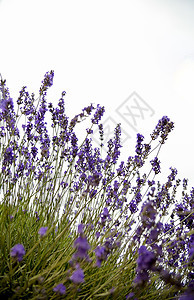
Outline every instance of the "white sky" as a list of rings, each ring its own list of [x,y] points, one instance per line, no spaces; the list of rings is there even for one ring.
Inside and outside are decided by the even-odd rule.
[[[162,174],[169,175],[169,166],[177,167],[180,178],[189,178],[191,186],[194,186],[193,134],[194,88],[194,1],[130,0],[100,0],[96,1],[88,0],[56,1],[44,0],[0,0],[0,72],[6,80],[12,97],[17,98],[22,87],[26,85],[30,93],[35,92],[36,96],[45,73],[51,70],[55,70],[54,84],[48,94],[49,101],[57,103],[63,89],[68,93],[65,98],[67,115],[72,117],[91,103],[104,105],[106,110],[103,121],[110,117],[117,123],[121,122],[122,129],[130,136],[123,144],[122,153],[124,159],[133,154],[137,131],[145,135],[145,141],[149,142],[149,136],[160,118],[166,114],[175,124],[175,128],[161,151],[160,159],[162,163]],[[118,115],[117,110],[134,91],[144,100],[144,108],[150,106],[143,116],[136,117],[136,131],[129,125],[133,120],[126,116],[124,110]],[[131,97],[129,105],[133,105]],[[83,131],[79,130],[80,137]],[[127,117],[128,123],[123,117]]]

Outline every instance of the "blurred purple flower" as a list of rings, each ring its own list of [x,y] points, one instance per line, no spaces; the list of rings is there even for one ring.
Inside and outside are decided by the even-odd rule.
[[[26,253],[23,245],[21,244],[17,244],[12,248],[11,249],[10,253],[11,257],[12,257],[16,258],[19,262],[23,260],[23,257],[25,254]]]
[[[38,230],[40,231],[38,232],[41,237],[42,237],[46,234],[48,227],[42,227]]]
[[[64,295],[66,291],[66,287],[61,283],[62,284],[58,284],[54,289],[53,287],[53,291],[59,294]]]
[[[192,293],[186,293],[182,295],[181,296],[178,300],[193,300],[194,298],[194,292],[190,292]]]
[[[84,258],[88,259],[88,255],[87,252],[90,248],[89,243],[88,245],[87,238],[85,236],[81,236],[81,235],[75,240],[74,245],[74,246],[77,250],[73,256],[74,260],[75,259],[79,257],[80,258]]]
[[[89,260],[88,251],[90,249],[90,245],[89,245],[86,237],[83,232],[84,224],[79,224],[78,227],[78,233],[81,235],[75,240],[74,244],[74,248],[76,248],[76,252],[73,254],[72,259],[75,260],[78,258],[84,259],[85,257],[88,261]]]
[[[149,277],[148,270],[152,270],[153,266],[154,267],[156,260],[156,255],[152,252],[148,251],[146,247],[145,246],[141,246],[139,249],[139,256],[137,260],[137,266],[136,270],[137,274],[136,278],[134,279],[134,283],[140,286],[145,284],[149,279]]]
[[[80,265],[77,265],[77,269],[75,270],[70,278],[73,282],[77,284],[77,283],[81,283],[85,281],[84,278],[84,274],[83,270],[78,266]]]
[[[154,265],[156,261],[156,257],[154,253],[147,250],[145,246],[141,246],[139,249],[139,256],[137,260],[138,268],[137,266],[137,271],[142,271],[140,270],[145,269],[147,270],[151,269],[153,265]]]
[[[100,267],[103,260],[106,260],[107,256],[107,253],[105,247],[103,246],[100,247],[99,245],[95,250],[95,254],[97,259],[96,258],[96,263],[97,267]]]
[[[194,298],[194,280],[190,280],[192,281],[190,282],[187,289],[183,295],[182,294],[178,300],[193,300]]]

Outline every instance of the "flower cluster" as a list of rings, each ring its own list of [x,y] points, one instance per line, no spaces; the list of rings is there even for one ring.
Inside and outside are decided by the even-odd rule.
[[[160,162],[156,156],[154,159],[150,161],[152,166],[152,168],[155,173],[156,174],[160,173]]]
[[[155,140],[160,134],[161,140],[161,144],[164,144],[167,139],[168,134],[171,132],[174,127],[174,123],[172,122],[170,122],[170,120],[167,116],[163,116],[162,119],[160,119],[155,129],[151,135],[152,140]]]
[[[44,80],[42,81],[42,85],[39,92],[40,92],[40,96],[41,95],[46,91],[47,91],[47,89],[53,85],[54,71],[52,70],[51,72],[47,72],[44,77]]]
[[[92,123],[94,124],[98,124],[98,123],[101,119],[105,111],[104,105],[102,108],[98,103],[97,105],[97,109],[95,113],[93,118],[92,119]]]
[[[193,299],[193,282],[194,236],[193,232],[194,200],[194,188],[188,193],[188,180],[183,179],[183,189],[181,199],[178,199],[177,192],[181,180],[177,178],[177,170],[171,166],[169,175],[164,183],[156,182],[155,177],[161,172],[159,156],[160,149],[175,125],[167,116],[161,118],[152,134],[150,144],[144,143],[144,136],[138,133],[134,156],[129,156],[126,163],[122,161],[116,167],[121,151],[121,124],[117,124],[113,136],[107,142],[107,155],[102,159],[100,147],[93,148],[91,135],[95,126],[99,128],[100,142],[104,141],[103,123],[99,124],[103,116],[105,109],[98,104],[96,108],[91,104],[70,120],[65,113],[64,90],[56,106],[50,102],[47,106],[47,89],[53,85],[54,71],[46,73],[40,87],[38,99],[29,94],[25,85],[21,90],[16,103],[18,107],[16,115],[13,101],[4,80],[0,80],[0,91],[2,95],[0,102],[0,150],[1,156],[0,189],[1,200],[0,207],[0,227],[1,233],[0,258],[0,294],[3,299],[26,299],[30,297],[34,299],[60,299],[64,297],[68,299],[110,298],[119,299],[154,299],[155,295],[163,299]],[[74,128],[94,111],[91,117],[91,127],[87,128],[87,136],[80,145]],[[159,151],[150,162],[154,173],[142,174],[140,169],[146,162],[147,157],[159,146]],[[47,124],[47,114],[50,114],[52,137],[50,136]],[[25,121],[20,130],[17,126],[20,119],[19,112]],[[156,139],[160,139],[158,145],[152,149]],[[20,139],[20,131],[24,135]]]

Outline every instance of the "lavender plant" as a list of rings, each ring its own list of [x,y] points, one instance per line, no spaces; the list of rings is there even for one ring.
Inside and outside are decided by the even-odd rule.
[[[1,77],[0,88],[2,96],[0,104],[0,151],[1,159],[0,188],[0,230],[1,234],[0,249],[0,294],[2,299],[140,299],[194,299],[194,274],[193,270],[194,246],[193,216],[194,212],[194,187],[188,192],[188,180],[184,178],[182,184],[182,196],[178,199],[177,192],[182,180],[176,179],[177,170],[171,167],[169,176],[164,184],[154,179],[161,171],[159,157],[159,152],[175,125],[166,115],[160,119],[153,132],[149,143],[144,143],[144,137],[138,133],[135,156],[129,156],[127,162],[119,161],[121,146],[121,129],[119,123],[115,129],[115,136],[108,141],[108,149],[106,157],[102,158],[100,149],[103,145],[103,125],[100,121],[104,113],[105,109],[99,105],[95,108],[92,104],[84,109],[70,121],[65,112],[64,91],[56,107],[46,101],[48,87],[53,85],[54,71],[46,73],[40,87],[38,99],[27,92],[27,87],[23,87],[16,102],[11,98],[5,81]],[[86,129],[86,139],[79,145],[75,130],[76,125],[91,115],[91,127]],[[94,126],[98,126],[101,142],[100,148],[94,148],[90,137]],[[46,120],[46,113],[50,113],[52,136],[50,137]],[[150,167],[148,174],[142,172],[145,166]],[[19,131],[19,123],[23,117],[24,123]]]

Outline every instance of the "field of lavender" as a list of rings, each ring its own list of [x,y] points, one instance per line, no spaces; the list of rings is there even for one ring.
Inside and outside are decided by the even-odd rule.
[[[34,94],[29,95],[26,86],[22,88],[15,103],[12,99],[6,86],[6,81],[1,78],[0,85],[1,98],[0,103],[0,153],[1,157],[0,188],[0,299],[151,299],[156,300],[169,299],[190,300],[194,299],[194,228],[193,224],[194,212],[194,187],[188,192],[188,179],[177,179],[177,169],[170,167],[169,175],[164,183],[155,180],[160,171],[159,154],[175,124],[166,116],[162,117],[151,134],[149,143],[144,143],[144,137],[137,133],[136,154],[128,157],[127,162],[119,161],[121,145],[121,129],[119,123],[115,129],[114,137],[108,141],[108,149],[105,159],[100,156],[103,145],[103,125],[101,121],[105,108],[99,105],[95,108],[92,104],[84,109],[70,121],[65,112],[64,91],[56,107],[46,101],[47,91],[53,84],[54,70],[46,73],[40,87],[38,99]],[[79,145],[75,130],[76,125],[91,116],[91,127],[86,129],[86,139]],[[102,146],[94,148],[90,136],[97,125]],[[51,129],[47,128],[45,113],[49,113],[52,121]],[[146,163],[150,168],[150,172],[142,174],[141,170]],[[21,117],[25,120],[20,131],[18,125]],[[181,188],[181,200],[177,196],[177,191]],[[156,153],[152,159],[148,159],[152,153]],[[52,131],[52,138],[48,133]]]

